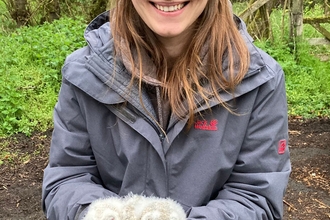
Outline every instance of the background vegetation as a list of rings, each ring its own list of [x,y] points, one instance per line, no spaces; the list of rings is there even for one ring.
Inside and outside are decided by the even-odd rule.
[[[30,16],[28,20],[23,20],[23,25],[12,19],[7,3],[0,0],[0,45],[1,51],[0,74],[0,136],[5,136],[20,132],[28,135],[35,131],[42,131],[52,127],[52,111],[56,102],[61,80],[61,75],[60,71],[66,56],[76,49],[85,45],[83,33],[87,23],[97,12],[92,11],[95,2],[91,0],[58,1],[62,5],[59,18],[52,20],[46,17],[50,14],[44,6],[32,0],[28,2]],[[275,58],[282,66],[286,74],[286,80],[289,109],[289,115],[306,118],[317,117],[330,117],[330,61],[321,61],[330,57],[329,46],[324,45],[318,46],[310,46],[305,39],[299,42],[297,55],[292,53],[292,46],[289,42],[289,24],[287,12],[278,6],[271,14],[271,21],[273,36],[267,39],[259,39],[255,43]],[[322,4],[317,4],[312,7],[305,7],[305,15],[315,16],[323,14]],[[323,37],[310,26],[306,24],[303,39]],[[234,10],[240,13],[246,6],[246,1],[238,1],[234,5]],[[328,23],[325,27],[329,29]]]
[[[61,18],[50,24],[46,22],[43,26],[23,27],[18,29],[10,33],[1,33],[0,38],[1,57],[0,69],[0,135],[10,134],[21,132],[29,134],[35,129],[42,130],[46,129],[51,126],[51,113],[55,103],[61,80],[60,70],[64,60],[69,53],[85,44],[82,38],[85,23],[80,19]]]

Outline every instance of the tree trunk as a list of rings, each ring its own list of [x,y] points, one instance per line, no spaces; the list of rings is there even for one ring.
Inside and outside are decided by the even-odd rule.
[[[297,51],[297,43],[301,41],[301,39],[303,31],[303,0],[290,0],[290,35],[291,49],[296,60],[298,60]]]
[[[27,0],[6,0],[4,2],[8,11],[10,14],[12,19],[15,20],[18,27],[28,24],[30,14],[28,8]]]
[[[241,13],[240,13],[239,17],[240,17],[244,20],[246,20],[248,17],[253,15],[257,10],[268,2],[272,0],[256,0],[258,1],[251,0],[249,4],[250,6]]]
[[[24,25],[28,22],[29,16],[27,0],[15,0],[15,6],[17,14],[16,19],[16,21],[19,27],[20,26]]]
[[[270,23],[270,15],[275,4],[275,0],[261,0],[253,1],[255,0],[250,0],[249,7],[245,10],[239,15],[242,19],[246,21],[248,28],[249,32],[252,36],[253,37],[259,39],[271,39],[273,38],[272,33],[272,31]]]
[[[60,4],[59,0],[49,0],[46,6],[46,20],[51,23],[51,22],[60,18]]]
[[[328,0],[324,0],[324,12],[325,16],[329,16],[330,14],[330,1]]]
[[[290,37],[296,39],[294,38],[299,38],[302,36],[303,30],[303,0],[292,0],[291,3],[290,23]]]

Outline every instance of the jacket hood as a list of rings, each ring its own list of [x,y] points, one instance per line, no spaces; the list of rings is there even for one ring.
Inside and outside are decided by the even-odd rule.
[[[64,77],[72,83],[99,101],[106,104],[112,104],[111,98],[104,95],[105,91],[109,91],[109,88],[115,91],[123,99],[134,103],[135,107],[140,106],[139,101],[135,99],[139,94],[138,88],[134,89],[128,94],[126,90],[130,83],[131,75],[125,70],[125,66],[120,62],[114,60],[114,44],[111,32],[110,21],[109,23],[110,12],[106,11],[94,19],[87,27],[84,35],[88,45],[83,52],[74,52],[67,60],[65,68],[73,71],[63,71]],[[227,101],[240,96],[256,88],[266,82],[274,76],[270,71],[262,71],[266,65],[264,59],[270,59],[262,51],[254,46],[251,36],[248,34],[246,26],[242,20],[235,16],[240,32],[248,47],[251,59],[249,69],[242,82],[237,86],[234,95],[223,92],[221,95],[223,101]],[[77,65],[86,66],[79,71],[73,70]],[[146,104],[147,109],[150,104],[150,112],[153,112],[151,102]],[[83,56],[87,59],[80,60],[76,56]],[[215,99],[214,105],[218,104]],[[263,74],[258,73],[263,72]]]
[[[109,20],[110,16],[110,12],[106,11],[99,15],[91,21],[85,30],[84,36],[86,41],[91,48],[95,50],[96,50],[106,44],[112,39],[112,35],[110,29],[110,24]]]

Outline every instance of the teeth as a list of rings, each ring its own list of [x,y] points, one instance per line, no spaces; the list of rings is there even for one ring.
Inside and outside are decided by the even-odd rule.
[[[181,3],[177,5],[167,6],[163,6],[156,4],[155,3],[155,7],[159,10],[166,12],[173,12],[181,9],[185,6],[183,5],[185,4]]]

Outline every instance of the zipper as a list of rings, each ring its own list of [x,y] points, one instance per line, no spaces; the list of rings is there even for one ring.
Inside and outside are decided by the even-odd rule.
[[[156,131],[161,142],[162,147],[164,156],[164,164],[166,185],[165,184],[166,196],[167,198],[169,195],[169,167],[167,159],[165,155],[164,147],[163,144],[165,137],[164,133],[162,131],[159,126],[154,123],[151,119],[145,116],[142,112],[135,108],[134,107],[135,112],[141,117],[145,119]]]
[[[145,120],[152,126],[157,133],[160,140],[163,145],[164,138],[165,140],[165,136],[159,126],[154,123],[153,120],[148,117],[147,117],[139,110],[135,108],[134,108],[137,114]]]

